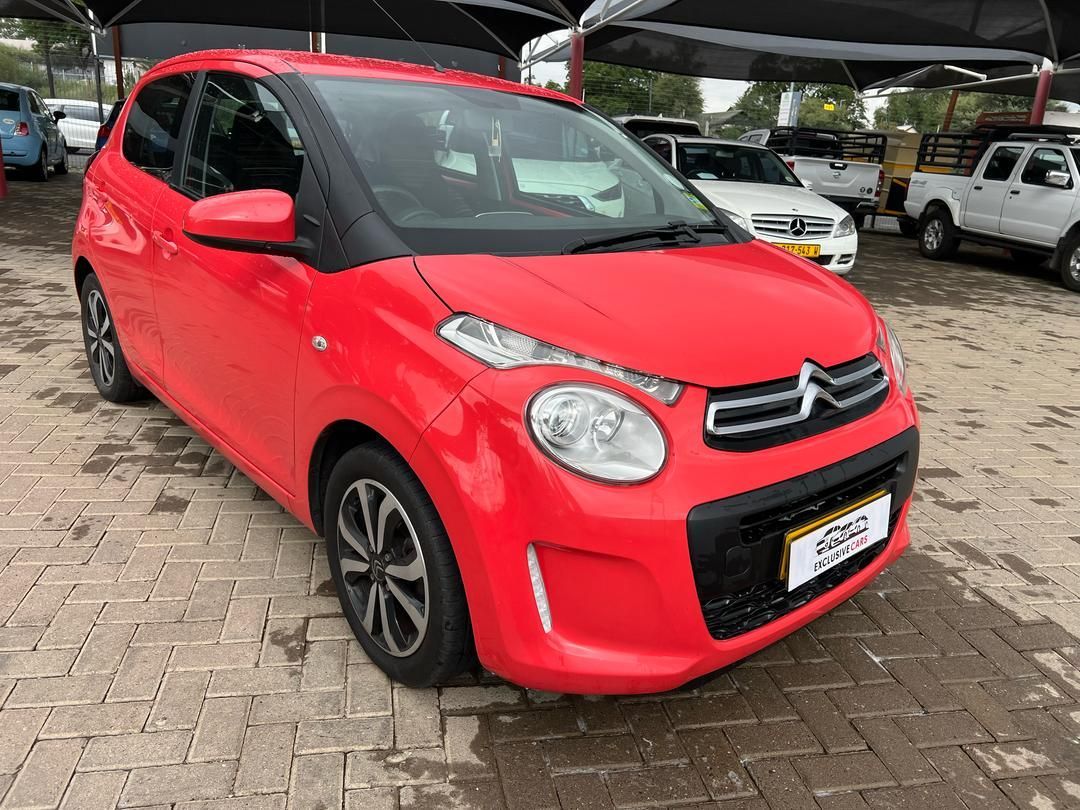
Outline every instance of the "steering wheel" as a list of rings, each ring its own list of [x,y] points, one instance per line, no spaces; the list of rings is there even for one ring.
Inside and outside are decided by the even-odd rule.
[[[378,199],[388,210],[392,218],[399,224],[404,224],[421,217],[439,219],[440,215],[426,206],[411,192],[403,187],[385,184],[372,185],[372,191]]]

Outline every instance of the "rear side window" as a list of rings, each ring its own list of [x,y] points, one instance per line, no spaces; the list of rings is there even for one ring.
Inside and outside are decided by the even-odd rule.
[[[983,174],[983,180],[1002,181],[1008,180],[1023,151],[1023,147],[1001,146],[996,149],[988,162]]]
[[[71,119],[96,123],[101,123],[97,106],[81,105],[72,105],[68,104],[63,106],[63,110],[67,117]]]
[[[170,180],[176,156],[177,143],[194,81],[193,74],[179,74],[157,80],[144,87],[132,102],[123,137],[122,150],[125,158],[135,166],[164,180]]]
[[[0,89],[0,110],[10,112],[21,112],[20,95],[18,91]]]
[[[28,96],[28,100],[31,114],[38,115],[47,115],[47,113],[44,105],[35,93],[29,91]]]
[[[199,106],[183,187],[200,198],[228,192],[261,189],[279,190],[295,197],[298,191],[305,158],[304,148],[298,133],[280,101],[267,87],[251,79],[233,74],[210,74]]]

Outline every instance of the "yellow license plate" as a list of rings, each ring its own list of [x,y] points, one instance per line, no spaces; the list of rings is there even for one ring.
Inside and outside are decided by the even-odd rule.
[[[820,245],[814,244],[773,243],[778,247],[799,256],[810,258],[816,258],[820,256],[821,250]]]

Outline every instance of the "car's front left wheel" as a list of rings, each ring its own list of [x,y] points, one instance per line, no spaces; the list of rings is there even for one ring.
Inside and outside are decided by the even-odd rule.
[[[367,655],[394,680],[413,687],[428,687],[447,680],[471,666],[475,659],[470,622],[463,584],[449,538],[429,496],[405,461],[389,445],[377,440],[357,447],[344,454],[334,467],[329,480],[324,514],[328,562],[345,616]]]
[[[101,396],[108,401],[122,403],[142,398],[146,393],[131,374],[117,335],[111,311],[96,275],[92,274],[84,280],[81,291],[82,322],[85,350],[92,378]]]

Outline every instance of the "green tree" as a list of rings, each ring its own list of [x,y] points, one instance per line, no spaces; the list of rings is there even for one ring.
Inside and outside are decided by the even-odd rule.
[[[703,113],[704,101],[699,80],[691,77],[587,61],[584,66],[584,97],[590,104],[611,115],[630,113],[696,118]]]
[[[885,106],[875,111],[875,125],[879,128],[892,128],[900,126],[910,126],[918,132],[931,132],[939,130],[943,124],[951,92],[946,90],[890,95]],[[1031,109],[1032,99],[1020,96],[972,92],[961,92],[956,103],[950,130],[960,131],[972,128],[982,112],[1027,112]],[[1057,102],[1049,102],[1046,110],[1065,110],[1065,106]]]
[[[33,44],[33,50],[42,57],[45,64],[48,84],[48,95],[53,98],[56,94],[56,82],[54,76],[54,63],[58,56],[66,57],[66,61],[78,60],[84,63],[91,51],[90,35],[86,30],[74,25],[57,21],[33,20],[10,18],[0,18],[0,37],[30,40]]]
[[[795,83],[795,89],[803,94],[799,115],[799,124],[807,126],[845,130],[866,127],[867,119],[865,104],[850,86],[818,83]],[[776,126],[781,94],[789,89],[789,84],[781,82],[753,82],[736,102],[734,108],[742,111],[750,129]]]

